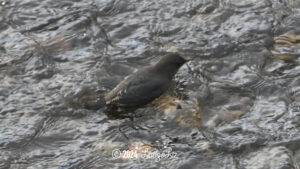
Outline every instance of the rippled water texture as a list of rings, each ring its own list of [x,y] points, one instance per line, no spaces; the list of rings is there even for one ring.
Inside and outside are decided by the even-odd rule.
[[[51,168],[55,169],[84,168],[149,168],[242,169],[299,169],[300,163],[300,16],[300,2],[295,0],[146,0],[1,0],[0,4],[0,169],[34,169]],[[182,67],[177,74],[169,91],[157,102],[120,116],[113,116],[98,104],[105,94],[127,75],[140,68],[154,63],[167,52],[177,51],[185,57],[195,59]],[[150,155],[168,153],[173,156],[147,158],[143,155]],[[131,160],[125,150],[136,153]]]

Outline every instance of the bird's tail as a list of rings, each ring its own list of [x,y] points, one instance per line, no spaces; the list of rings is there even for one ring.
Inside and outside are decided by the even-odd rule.
[[[100,98],[92,102],[88,102],[84,104],[84,108],[86,109],[93,110],[97,110],[102,108],[106,106],[106,102],[104,98]]]

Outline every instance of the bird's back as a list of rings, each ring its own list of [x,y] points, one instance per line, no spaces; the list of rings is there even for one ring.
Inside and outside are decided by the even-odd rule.
[[[153,100],[158,97],[166,90],[169,85],[169,80],[165,79],[161,76],[155,72],[154,72],[152,67],[148,67],[137,72],[129,76],[120,83],[110,92],[105,96],[106,104],[110,105],[114,105],[118,107],[134,107],[147,104]]]

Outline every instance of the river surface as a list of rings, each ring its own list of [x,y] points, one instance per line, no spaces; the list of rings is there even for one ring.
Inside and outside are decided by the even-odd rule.
[[[0,0],[0,169],[97,169],[126,168],[231,169],[300,169],[300,7],[300,1],[294,0],[107,0]],[[138,69],[155,63],[168,52],[178,52],[186,58],[195,58],[179,70],[169,91],[156,102],[120,115],[98,106],[99,100],[125,77]]]

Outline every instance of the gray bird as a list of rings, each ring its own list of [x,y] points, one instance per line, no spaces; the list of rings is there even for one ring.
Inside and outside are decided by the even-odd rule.
[[[131,75],[127,77],[122,81],[112,90],[106,94],[105,99],[106,104],[122,108],[131,108],[141,106],[146,104],[152,101],[157,98],[161,95],[167,90],[171,83],[172,79],[177,72],[180,67],[187,61],[178,54],[176,53],[172,53],[164,56],[154,65],[139,70]]]

